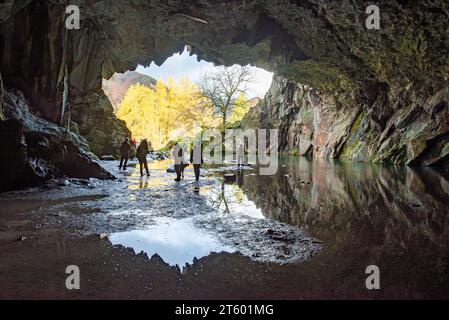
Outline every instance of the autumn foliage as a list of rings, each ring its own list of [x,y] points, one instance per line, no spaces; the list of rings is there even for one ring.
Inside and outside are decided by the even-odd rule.
[[[131,86],[119,107],[117,113],[117,117],[125,121],[132,132],[134,137],[138,142],[142,139],[148,139],[155,149],[161,149],[169,142],[186,136],[193,137],[206,128],[217,128],[223,125],[220,114],[202,93],[197,85],[184,78],[178,82],[170,78],[166,84],[159,80],[154,87],[149,87],[138,84]],[[230,121],[240,121],[247,111],[245,104],[246,98],[242,93],[233,111],[229,116]]]

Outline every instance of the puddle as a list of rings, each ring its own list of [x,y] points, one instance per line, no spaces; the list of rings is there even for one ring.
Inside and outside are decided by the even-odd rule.
[[[192,269],[205,271],[201,280],[189,282],[191,292],[198,293],[198,285],[216,292],[216,284],[221,282],[223,291],[236,296],[244,290],[258,293],[273,289],[279,299],[284,293],[315,298],[324,295],[341,296],[360,286],[360,276],[373,261],[384,269],[385,281],[391,284],[391,291],[381,292],[394,298],[417,297],[439,298],[448,296],[448,228],[449,176],[428,168],[390,167],[294,158],[280,159],[279,171],[276,176],[260,176],[258,168],[236,171],[234,166],[205,167],[201,181],[197,185],[191,171],[186,171],[186,179],[180,183],[173,182],[175,176],[166,172],[171,161],[150,163],[151,178],[140,179],[138,169],[134,168],[125,173],[118,170],[118,162],[103,163],[106,168],[117,176],[117,181],[94,181],[97,188],[74,184],[31,189],[1,195],[0,241],[9,242],[3,249],[11,249],[5,259],[12,275],[17,276],[17,263],[25,257],[50,261],[54,255],[42,256],[42,250],[35,250],[33,241],[15,241],[22,236],[32,239],[24,230],[32,228],[25,220],[32,220],[39,232],[34,235],[43,249],[55,247],[46,243],[55,230],[83,244],[76,251],[76,258],[92,256],[92,263],[108,261],[99,258],[109,246],[98,246],[99,234],[109,234],[112,243],[144,252],[150,257],[157,254],[170,266],[192,264]],[[30,244],[30,255],[12,251],[16,245],[21,247]],[[121,261],[124,273],[132,274],[137,268]],[[233,183],[224,183],[223,174],[236,174]],[[84,247],[85,239],[93,239],[92,254]],[[166,289],[166,280],[158,273],[156,279],[161,279],[160,288]],[[174,293],[179,291],[178,277],[173,277]],[[245,276],[244,283],[234,277],[239,272]],[[212,252],[233,252],[238,254],[211,255]],[[70,247],[64,244],[56,246],[60,252]],[[145,276],[156,277],[145,269]],[[195,265],[194,260],[208,257]],[[97,272],[106,278],[109,272]],[[231,292],[228,286],[237,281]],[[54,263],[48,269],[53,274]],[[14,253],[19,260],[11,259]]]
[[[141,177],[133,176],[133,179],[130,179],[129,191],[130,190],[138,190],[154,188],[167,186],[168,184],[168,180],[166,179],[159,178],[145,177]]]
[[[266,219],[261,209],[257,208],[254,202],[250,201],[241,188],[237,185],[221,183],[218,185],[202,187],[201,193],[208,198],[208,203],[220,212],[225,214],[242,215],[251,217],[257,219]]]
[[[112,234],[109,238],[113,245],[121,245],[125,247],[132,248],[137,253],[144,252],[150,257],[157,254],[169,265],[174,266],[178,265],[182,268],[187,264],[193,264],[195,258],[198,259],[208,256],[212,253],[231,252],[236,252],[233,248],[221,245],[215,238],[194,227],[192,219],[185,219],[181,220],[166,218],[155,218],[155,225],[151,226],[146,230],[138,230]]]

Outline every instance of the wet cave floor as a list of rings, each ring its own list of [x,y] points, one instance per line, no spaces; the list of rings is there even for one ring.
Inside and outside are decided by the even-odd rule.
[[[150,162],[151,177],[141,178],[134,163],[125,171],[119,171],[117,161],[101,163],[118,178],[114,181],[86,181],[73,179],[53,181],[44,186],[0,195],[0,299],[308,299],[392,299],[449,298],[449,181],[446,174],[430,169],[418,169],[335,162],[289,157],[280,159],[276,176],[261,176],[258,165],[238,170],[235,165],[205,166],[199,184],[194,181],[193,172],[188,167],[184,181],[176,184],[174,174],[166,173],[171,161]],[[366,267],[377,265],[381,273],[381,290],[366,290]],[[71,265],[79,266],[81,276],[80,290],[70,291],[66,288],[66,268]],[[223,174],[235,174],[235,181],[225,184]]]

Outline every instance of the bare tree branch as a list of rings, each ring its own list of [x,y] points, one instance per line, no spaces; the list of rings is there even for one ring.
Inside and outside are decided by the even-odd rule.
[[[214,112],[222,118],[223,129],[225,129],[227,124],[227,117],[234,107],[237,99],[240,94],[246,93],[249,84],[254,82],[254,77],[250,67],[248,66],[234,66],[230,67],[224,67],[217,71],[205,73],[199,85],[202,97],[209,101],[209,107],[213,109]]]

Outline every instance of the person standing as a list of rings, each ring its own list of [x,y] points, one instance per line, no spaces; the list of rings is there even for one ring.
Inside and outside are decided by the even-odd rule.
[[[142,177],[144,176],[143,169],[144,167],[145,169],[148,177],[150,177],[149,168],[148,170],[147,156],[149,152],[149,147],[148,142],[145,138],[140,144],[138,148],[137,149],[136,156],[139,162],[140,168],[140,173]]]
[[[200,172],[202,164],[204,163],[202,145],[201,143],[198,143],[191,147],[190,161],[193,165],[195,174],[196,181],[198,182],[200,178]]]
[[[173,151],[173,156],[175,160],[175,171],[177,175],[177,177],[174,181],[180,182],[183,177],[183,173],[185,168],[185,164],[184,151],[181,145],[177,143],[175,144]]]
[[[238,168],[243,167],[244,165],[244,149],[243,144],[240,143],[238,146],[237,151],[237,158]]]
[[[129,159],[131,148],[131,146],[127,137],[124,142],[121,144],[120,151],[120,162],[119,169],[120,171],[123,167],[123,171],[127,169],[127,164]]]

